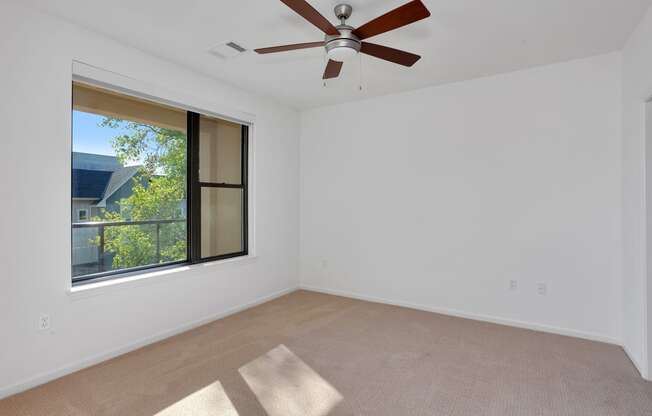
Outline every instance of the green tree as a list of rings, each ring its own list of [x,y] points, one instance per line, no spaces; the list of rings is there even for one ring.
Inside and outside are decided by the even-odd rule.
[[[120,162],[124,165],[140,161],[142,166],[132,180],[133,191],[130,196],[119,201],[119,209],[116,213],[104,209],[97,220],[115,222],[154,220],[168,220],[185,219],[186,181],[186,135],[182,131],[133,122],[106,116],[99,126],[127,132],[113,137],[111,143]],[[105,251],[113,255],[112,269],[117,269],[182,260],[186,258],[186,221],[160,225],[160,258],[157,254],[157,246],[156,225],[148,225],[110,226],[105,228]]]

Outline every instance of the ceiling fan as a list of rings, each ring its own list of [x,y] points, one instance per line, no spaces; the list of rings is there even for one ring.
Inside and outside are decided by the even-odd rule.
[[[340,20],[340,24],[335,26],[304,0],[280,0],[286,5],[325,33],[324,41],[302,43],[256,49],[256,53],[263,54],[318,47],[325,47],[329,59],[323,75],[323,79],[329,79],[338,77],[345,60],[360,53],[366,54],[404,66],[411,67],[420,59],[419,55],[380,45],[363,41],[363,40],[410,24],[430,16],[430,12],[420,0],[414,0],[366,23],[358,28],[354,28],[346,24],[346,20],[350,17],[353,10],[352,6],[345,4],[339,4],[334,9],[336,17]]]

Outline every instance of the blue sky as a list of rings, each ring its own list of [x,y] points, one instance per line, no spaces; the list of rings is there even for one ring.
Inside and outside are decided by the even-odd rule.
[[[117,135],[125,134],[124,130],[98,126],[104,117],[99,115],[77,111],[73,111],[73,151],[78,152],[90,153],[114,156],[116,155],[111,145],[111,139]]]

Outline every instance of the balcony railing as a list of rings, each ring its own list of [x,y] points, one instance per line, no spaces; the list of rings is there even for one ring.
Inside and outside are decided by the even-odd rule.
[[[93,221],[89,222],[73,223],[72,226],[73,231],[80,229],[97,229],[97,236],[99,236],[99,242],[97,245],[97,262],[80,262],[84,264],[76,264],[73,253],[73,276],[88,274],[94,272],[89,269],[97,267],[97,273],[105,272],[105,230],[109,227],[142,226],[151,225],[155,227],[156,255],[156,263],[160,263],[161,259],[161,242],[160,240],[161,226],[166,224],[181,223],[185,223],[187,219],[174,219],[164,220],[159,219],[155,220],[131,221],[111,222]],[[74,270],[77,266],[77,271]]]

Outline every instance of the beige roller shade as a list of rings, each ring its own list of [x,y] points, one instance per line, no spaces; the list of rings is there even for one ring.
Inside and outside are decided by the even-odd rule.
[[[145,100],[127,96],[84,84],[73,82],[73,109],[79,111],[111,117],[185,132],[187,124],[187,118],[186,111]]]
[[[241,125],[218,119],[201,116],[200,123],[199,177],[202,182],[241,184],[241,163],[242,129]]]

